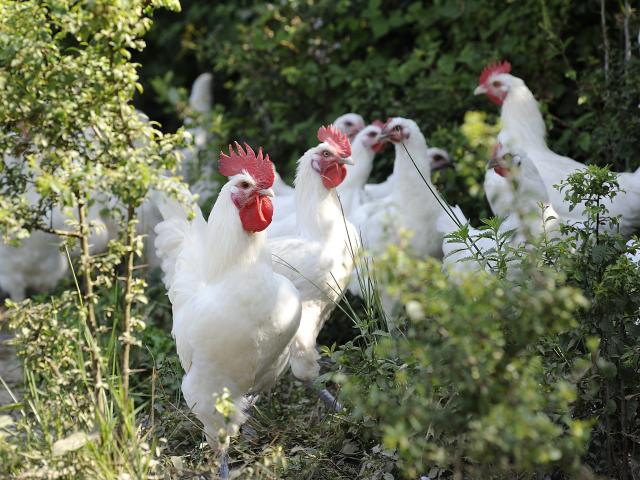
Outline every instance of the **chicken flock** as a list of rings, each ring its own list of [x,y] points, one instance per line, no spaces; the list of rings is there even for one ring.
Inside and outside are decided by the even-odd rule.
[[[317,131],[317,143],[299,157],[294,188],[283,181],[265,151],[236,143],[220,155],[219,170],[227,179],[207,220],[195,204],[195,217],[189,217],[189,208],[157,194],[143,210],[147,232],[154,237],[155,249],[173,311],[173,334],[184,373],[182,388],[186,402],[204,426],[207,441],[222,454],[221,476],[227,477],[226,451],[230,441],[247,417],[251,401],[274,384],[289,365],[294,376],[312,388],[321,371],[315,339],[348,287],[356,296],[361,293],[356,277],[367,274],[356,270],[357,259],[365,257],[372,262],[391,244],[397,244],[403,231],[411,232],[409,242],[413,255],[443,259],[443,268],[450,273],[484,269],[488,266],[462,260],[469,256],[448,235],[469,222],[459,207],[449,205],[431,182],[432,171],[451,164],[447,152],[430,146],[416,121],[398,116],[367,125],[360,115],[348,112]],[[512,75],[509,62],[488,65],[482,72],[475,94],[484,94],[501,107],[501,128],[483,185],[494,214],[505,219],[500,228],[515,232],[510,241],[520,245],[544,229],[550,235],[560,235],[559,223],[584,219],[584,205],[572,210],[554,186],[585,165],[548,149],[544,122],[536,99],[523,80]],[[49,289],[65,274],[67,261],[61,256],[55,236],[36,232],[18,248],[0,244],[0,288],[19,301],[28,290]],[[640,227],[640,168],[634,172],[617,174],[623,192],[606,205],[613,215],[621,215],[620,232],[628,238]],[[381,184],[367,184],[376,154],[389,143],[396,149],[393,173]],[[211,80],[207,73],[194,83],[192,106],[200,112],[209,109],[211,100],[205,93]],[[340,405],[325,388],[315,391],[327,405],[339,411]],[[223,396],[232,402],[234,409],[224,414],[215,406]],[[383,306],[390,321],[394,305],[382,288]],[[475,245],[482,251],[495,249],[492,239],[482,238]],[[206,132],[194,129],[197,149],[207,144]],[[195,194],[213,186],[206,184],[191,189]],[[193,160],[188,153],[186,169]]]

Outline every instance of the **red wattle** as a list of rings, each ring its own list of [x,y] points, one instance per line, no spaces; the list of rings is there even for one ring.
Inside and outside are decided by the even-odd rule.
[[[273,215],[273,205],[271,199],[267,196],[259,196],[257,195],[240,209],[240,217],[244,230],[255,233],[265,230],[271,223]]]
[[[378,153],[384,149],[387,144],[385,143],[387,142],[377,142],[379,143],[375,143],[372,147],[372,150],[376,153]]]
[[[346,176],[347,170],[345,166],[336,162],[333,162],[323,169],[321,174],[322,178],[323,184],[327,189],[335,188],[340,185]]]
[[[505,97],[506,97],[506,94],[501,96],[497,96],[490,93],[487,93],[488,98],[494,103],[498,105],[502,105]]]
[[[506,167],[497,166],[493,168],[495,172],[502,177],[507,177],[508,173],[508,169],[504,168]]]

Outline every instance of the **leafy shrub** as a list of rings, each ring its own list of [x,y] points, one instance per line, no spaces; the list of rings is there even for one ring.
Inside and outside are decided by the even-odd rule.
[[[586,170],[574,173],[561,186],[566,192],[566,199],[571,205],[584,204],[588,213],[587,220],[577,223],[569,222],[564,225],[565,238],[550,243],[540,256],[556,269],[566,273],[568,284],[581,289],[586,297],[591,299],[590,307],[580,312],[576,328],[548,340],[544,350],[549,375],[570,379],[578,385],[578,395],[573,414],[575,418],[593,418],[595,422],[587,460],[600,473],[619,478],[631,478],[635,469],[632,439],[637,433],[640,425],[637,413],[638,406],[636,395],[640,388],[638,369],[640,301],[640,267],[626,255],[635,253],[636,247],[614,232],[619,219],[610,217],[603,203],[607,199],[614,198],[620,190],[616,176],[606,168],[591,167]]]
[[[0,106],[0,151],[2,155],[0,183],[0,232],[5,239],[18,241],[38,229],[59,237],[72,267],[75,285],[59,294],[10,305],[9,324],[19,333],[14,341],[25,368],[24,404],[13,405],[22,415],[12,428],[11,444],[20,444],[28,453],[21,462],[10,461],[2,465],[4,476],[63,478],[117,478],[120,473],[140,478],[154,474],[157,441],[151,441],[139,430],[131,387],[131,350],[140,345],[137,335],[144,326],[142,307],[146,302],[145,281],[135,266],[142,253],[142,237],[136,231],[138,210],[151,190],[179,191],[180,184],[169,175],[178,163],[182,134],[163,134],[156,125],[143,119],[131,104],[135,91],[141,89],[131,51],[144,48],[142,37],[151,26],[151,13],[158,7],[180,8],[178,3],[170,0],[124,2],[103,0],[81,3],[34,1],[0,3],[0,85],[4,86]],[[97,226],[87,213],[94,205],[100,205],[102,218],[119,226],[119,235],[111,240],[105,253],[93,254],[90,243]],[[64,226],[52,226],[47,219],[53,208],[68,212]],[[2,442],[4,456],[13,451]]]
[[[359,369],[346,377],[345,392],[359,414],[377,417],[385,446],[399,451],[401,460],[399,467],[405,478],[414,478],[434,467],[453,471],[453,475],[494,478],[543,469],[559,463],[568,471],[579,469],[579,459],[589,435],[588,422],[572,419],[569,406],[576,398],[576,387],[563,380],[545,379],[544,359],[535,347],[543,338],[575,328],[574,313],[587,302],[577,290],[562,286],[561,279],[543,271],[523,278],[519,286],[488,274],[467,276],[452,284],[441,271],[440,263],[432,260],[415,261],[401,248],[390,248],[384,268],[406,307],[407,323],[402,336],[395,338],[383,336],[367,354],[369,370]],[[345,357],[337,356],[348,368],[353,357],[359,355],[347,345]]]

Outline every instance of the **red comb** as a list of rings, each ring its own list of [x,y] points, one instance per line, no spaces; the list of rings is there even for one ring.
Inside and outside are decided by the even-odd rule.
[[[351,156],[351,145],[347,136],[334,126],[330,125],[328,126],[323,126],[318,130],[317,137],[320,142],[325,142],[333,147],[338,155],[344,158]]]
[[[269,158],[268,154],[263,157],[262,147],[260,147],[257,155],[249,145],[245,143],[246,152],[238,142],[234,142],[236,151],[234,151],[233,146],[229,144],[229,155],[220,151],[220,157],[219,170],[222,175],[229,177],[245,172],[255,180],[258,187],[262,189],[269,188],[273,185],[275,178],[275,172],[274,167]]]
[[[497,62],[487,65],[483,70],[480,77],[479,81],[479,85],[483,85],[491,76],[495,74],[506,73],[511,73],[511,64],[507,61],[503,62]]]
[[[386,123],[380,120],[381,119],[377,119],[372,122],[372,125],[376,126],[382,129],[384,127]]]

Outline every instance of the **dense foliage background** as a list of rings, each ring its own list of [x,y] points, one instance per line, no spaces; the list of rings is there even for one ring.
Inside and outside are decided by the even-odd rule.
[[[514,75],[524,79],[542,105],[549,130],[550,147],[585,163],[610,164],[619,171],[638,165],[637,146],[640,142],[640,85],[637,53],[625,64],[624,4],[617,1],[524,0],[520,1],[486,0],[481,1],[441,0],[426,2],[370,0],[331,0],[209,2],[192,0],[184,4],[182,13],[159,12],[148,38],[148,48],[137,58],[142,64],[141,76],[146,88],[137,105],[170,130],[180,123],[168,107],[167,86],[189,88],[197,73],[212,71],[215,76],[214,101],[224,120],[216,125],[219,143],[225,145],[240,132],[245,139],[268,146],[279,169],[291,180],[295,161],[310,142],[315,127],[348,111],[356,111],[368,119],[403,116],[417,120],[430,144],[450,150],[459,164],[458,180],[448,177],[448,186],[465,189],[460,196],[450,187],[450,203],[460,203],[477,216],[487,213],[475,180],[460,181],[460,175],[480,178],[484,172],[463,159],[470,147],[458,131],[468,110],[488,111],[490,122],[499,110],[485,99],[471,95],[483,67],[491,60],[504,59],[511,61]],[[391,169],[392,154],[377,159],[372,178],[383,179]],[[638,52],[636,14],[629,21],[629,49]],[[607,43],[605,50],[600,5],[604,2]],[[469,188],[478,200],[474,206],[466,199]],[[606,50],[610,62],[605,80],[604,58]]]

